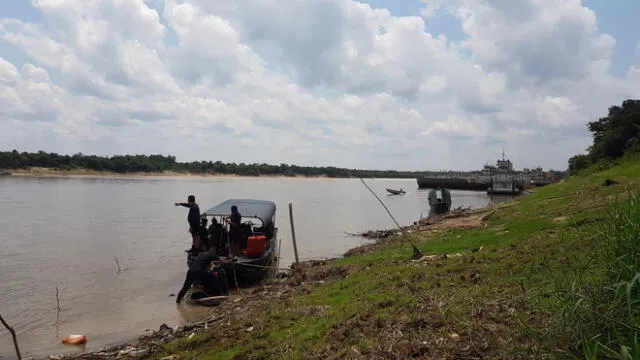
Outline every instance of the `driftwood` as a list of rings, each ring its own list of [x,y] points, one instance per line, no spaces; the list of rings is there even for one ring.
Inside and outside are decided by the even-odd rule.
[[[494,210],[485,215],[481,218],[482,221],[486,221],[488,220],[495,214],[496,210]]]
[[[0,316],[0,321],[11,334],[16,353],[18,360],[22,359],[20,352],[19,346],[17,340],[16,334],[14,329],[6,322],[2,316],[1,314]]]
[[[226,299],[229,297],[227,296],[210,296],[212,297],[208,297],[197,299],[191,299],[198,304],[207,303],[208,301],[217,300],[221,300]]]
[[[225,313],[221,315],[217,316],[211,316],[206,319],[194,323],[189,325],[185,326],[185,328],[191,328],[202,327],[206,327],[208,323],[217,321],[225,317]]]
[[[117,273],[118,275],[125,271],[129,270],[129,268],[121,268],[120,265],[118,258],[115,255],[114,258],[116,263],[117,269]]]

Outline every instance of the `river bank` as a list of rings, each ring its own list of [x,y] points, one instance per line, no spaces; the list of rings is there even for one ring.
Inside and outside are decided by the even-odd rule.
[[[166,178],[211,178],[220,177],[263,178],[285,178],[330,179],[325,175],[315,176],[293,175],[264,175],[254,176],[219,173],[196,173],[168,171],[160,172],[136,172],[120,173],[105,171],[97,171],[85,169],[63,170],[48,168],[33,167],[28,169],[20,169],[10,170],[11,176],[18,177],[26,177],[35,178],[39,177],[68,178],[101,178],[105,177],[128,178],[151,178],[155,177]]]
[[[341,259],[309,262],[293,269],[289,277],[258,288],[236,291],[229,300],[221,304],[207,321],[173,330],[164,327],[141,338],[139,343],[103,352],[71,356],[64,359],[100,359],[123,358],[154,359],[338,359],[395,359],[418,358],[500,359],[563,358],[583,357],[588,350],[581,336],[610,325],[600,316],[591,320],[589,304],[602,313],[609,297],[596,292],[604,278],[598,261],[603,255],[601,250],[616,234],[609,234],[605,240],[598,235],[619,217],[615,211],[616,203],[626,204],[640,189],[640,164],[628,164],[583,177],[574,177],[560,183],[537,189],[533,194],[489,208],[456,214],[436,221],[426,220],[407,228],[400,234],[395,230],[368,233],[377,243],[352,249]],[[577,319],[567,312],[567,308],[588,311]],[[625,214],[638,207],[624,205]],[[605,186],[607,179],[615,179],[617,184]],[[637,217],[628,219],[637,228]],[[416,247],[424,256],[415,257]]]
[[[314,289],[328,281],[346,277],[352,271],[332,265],[338,259],[311,260],[292,265],[290,271],[281,273],[278,278],[258,287],[232,289],[230,297],[212,309],[211,315],[197,322],[171,328],[164,323],[156,330],[149,329],[136,340],[125,342],[99,350],[85,353],[50,355],[49,360],[78,360],[101,359],[144,358],[164,352],[167,345],[177,341],[191,341],[213,327],[222,327],[226,333],[229,327],[235,331],[243,330],[232,327],[239,320],[245,321],[254,316],[256,311],[276,301],[288,300],[308,294]],[[454,210],[448,214],[424,218],[411,225],[397,229],[370,231],[359,234],[348,234],[348,236],[360,236],[377,242],[353,248],[344,253],[344,258],[372,252],[378,247],[400,235],[427,231],[433,234],[450,229],[468,229],[481,226],[497,209],[507,207],[508,202],[475,210],[465,209]],[[309,313],[324,312],[323,307],[309,309]],[[423,256],[418,261],[434,260],[434,256]],[[249,325],[244,331],[253,332],[253,328]],[[458,253],[449,255],[455,257],[462,255]]]

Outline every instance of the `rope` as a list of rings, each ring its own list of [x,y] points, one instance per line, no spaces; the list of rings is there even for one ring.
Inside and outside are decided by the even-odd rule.
[[[234,263],[235,265],[239,265],[243,266],[261,268],[275,270],[287,271],[291,271],[291,269],[283,268],[273,267],[258,265],[242,263]]]

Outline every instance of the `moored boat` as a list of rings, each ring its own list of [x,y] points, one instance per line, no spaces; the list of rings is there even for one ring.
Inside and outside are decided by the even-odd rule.
[[[445,188],[436,188],[429,191],[428,198],[429,205],[432,211],[436,213],[442,213],[450,211],[451,205],[451,195],[449,190]]]
[[[0,170],[0,176],[8,176],[12,175],[12,173],[8,171],[4,170]]]
[[[517,173],[513,168],[513,163],[509,160],[504,158],[504,152],[502,159],[497,161],[497,165],[493,170],[491,174],[491,181],[490,185],[487,189],[487,194],[497,194],[514,195],[519,194],[523,191],[524,185]]]
[[[406,193],[402,188],[399,190],[392,189],[386,188],[386,191],[393,195],[404,194]]]
[[[230,285],[237,283],[242,284],[255,283],[274,275],[275,271],[277,248],[277,229],[275,222],[276,205],[273,201],[249,199],[229,199],[205,211],[200,217],[215,218],[219,224],[224,224],[224,219],[231,216],[231,206],[235,205],[242,216],[242,226],[245,240],[241,250],[241,255],[231,256],[221,265],[226,272]],[[224,257],[228,252],[228,248],[214,249],[219,256]],[[188,253],[188,265],[194,260],[198,253]],[[223,229],[225,236],[227,231]]]
[[[417,178],[418,188],[422,189],[443,187],[449,189],[478,191],[485,190],[490,182],[488,179],[479,177],[477,178],[439,177],[427,177],[423,176]]]
[[[521,183],[516,180],[514,180],[512,176],[506,175],[498,174],[493,176],[494,177],[490,186],[487,190],[487,194],[491,195],[495,194],[500,195],[517,195],[522,193],[523,187]]]

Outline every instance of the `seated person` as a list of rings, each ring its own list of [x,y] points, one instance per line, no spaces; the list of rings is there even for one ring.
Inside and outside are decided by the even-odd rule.
[[[229,235],[226,229],[223,227],[220,231],[220,236],[219,247],[217,251],[220,256],[229,256],[230,252]]]
[[[184,283],[176,298],[176,303],[180,303],[194,282],[199,281],[204,287],[204,292],[212,296],[223,293],[224,286],[222,286],[214,275],[207,271],[208,267],[212,261],[225,262],[220,257],[213,253],[209,252],[200,253],[188,269]]]
[[[246,249],[247,245],[248,237],[252,235],[253,231],[251,227],[251,223],[244,223],[242,224],[241,225],[241,234],[239,237],[239,246],[241,250]]]

